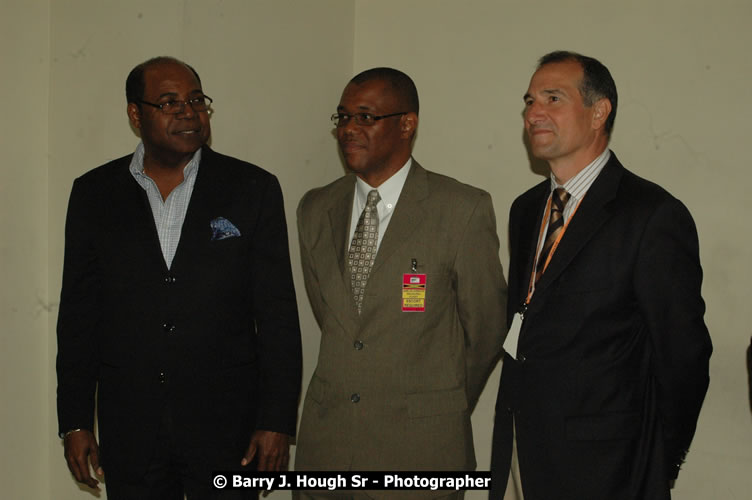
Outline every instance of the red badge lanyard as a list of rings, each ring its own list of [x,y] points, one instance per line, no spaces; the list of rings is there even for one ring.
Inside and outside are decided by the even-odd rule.
[[[536,258],[533,267],[529,284],[527,296],[524,305],[527,306],[530,302],[535,290],[535,281],[536,269],[540,251],[541,251],[541,246],[545,242],[542,240],[544,231],[548,226],[541,223],[538,242],[536,249]],[[544,274],[568,226],[582,202],[581,198],[571,215],[569,217],[562,230],[554,242],[544,264],[542,275]],[[549,196],[544,216],[550,218],[550,212],[552,201],[551,195]]]

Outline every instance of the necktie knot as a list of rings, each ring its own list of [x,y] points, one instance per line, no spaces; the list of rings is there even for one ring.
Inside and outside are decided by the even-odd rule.
[[[381,199],[378,190],[374,189],[368,193],[367,198],[366,205],[370,207],[373,207],[377,205],[377,204]]]
[[[569,200],[571,196],[564,188],[556,188],[552,197],[552,202],[553,204],[552,209],[563,212],[564,208]]]
[[[556,242],[562,233],[564,224],[563,214],[564,208],[571,196],[564,188],[556,188],[552,194],[551,199],[551,206],[548,224],[547,235],[537,261],[535,277],[535,284],[539,280],[545,270],[547,261]]]

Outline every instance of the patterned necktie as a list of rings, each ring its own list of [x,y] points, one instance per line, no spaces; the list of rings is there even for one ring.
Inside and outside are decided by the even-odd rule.
[[[378,239],[378,214],[376,206],[381,199],[378,191],[374,189],[368,193],[366,205],[359,218],[349,250],[348,263],[351,273],[351,287],[359,315],[361,312],[365,287],[375,259]]]
[[[571,195],[563,188],[556,188],[552,194],[551,209],[546,238],[537,262],[535,280],[536,284],[544,272],[545,263],[555,242],[563,230],[564,223],[563,214],[564,208],[569,200]]]

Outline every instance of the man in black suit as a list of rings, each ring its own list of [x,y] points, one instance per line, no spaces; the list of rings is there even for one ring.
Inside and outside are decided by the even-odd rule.
[[[210,134],[210,98],[203,93],[199,76],[191,67],[173,58],[159,57],[137,65],[126,81],[127,115],[142,139],[135,153],[98,167],[74,181],[67,217],[64,271],[58,327],[58,417],[67,463],[76,480],[96,489],[98,482],[89,472],[89,462],[100,477],[105,472],[109,499],[164,499],[249,498],[251,492],[213,492],[211,471],[257,464],[258,470],[281,470],[287,467],[289,436],[294,435],[301,374],[301,345],[281,191],[277,178],[258,167],[214,152],[206,144]],[[101,454],[93,432],[96,393]]]
[[[694,434],[698,416],[708,385],[708,362],[712,347],[703,317],[705,308],[700,292],[702,277],[695,224],[685,206],[662,188],[627,171],[607,147],[617,108],[617,91],[609,71],[595,59],[568,52],[555,52],[542,57],[525,96],[524,122],[533,155],[550,163],[552,176],[516,199],[510,211],[510,264],[508,318],[512,318],[497,401],[492,460],[493,486],[490,498],[521,498],[528,500],[666,500]]]

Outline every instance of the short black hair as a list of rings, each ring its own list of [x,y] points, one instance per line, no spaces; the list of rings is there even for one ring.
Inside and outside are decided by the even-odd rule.
[[[419,101],[417,89],[412,79],[406,74],[401,71],[387,67],[377,67],[362,72],[351,79],[351,82],[359,85],[367,82],[376,80],[385,82],[389,84],[399,99],[406,107],[405,111],[419,114]]]
[[[571,61],[579,63],[583,70],[583,78],[579,88],[584,104],[589,107],[602,98],[607,98],[611,104],[611,111],[604,125],[605,132],[610,137],[613,127],[617,110],[618,96],[615,83],[608,69],[602,63],[595,59],[578,53],[567,51],[555,51],[541,57],[538,63],[538,69],[548,64]]]
[[[201,80],[196,70],[188,64],[176,58],[169,56],[159,56],[150,59],[138,65],[131,70],[126,80],[126,97],[128,103],[135,103],[140,105],[140,101],[143,100],[145,88],[144,73],[151,66],[164,63],[173,63],[183,65],[190,69],[195,76],[200,86]]]

